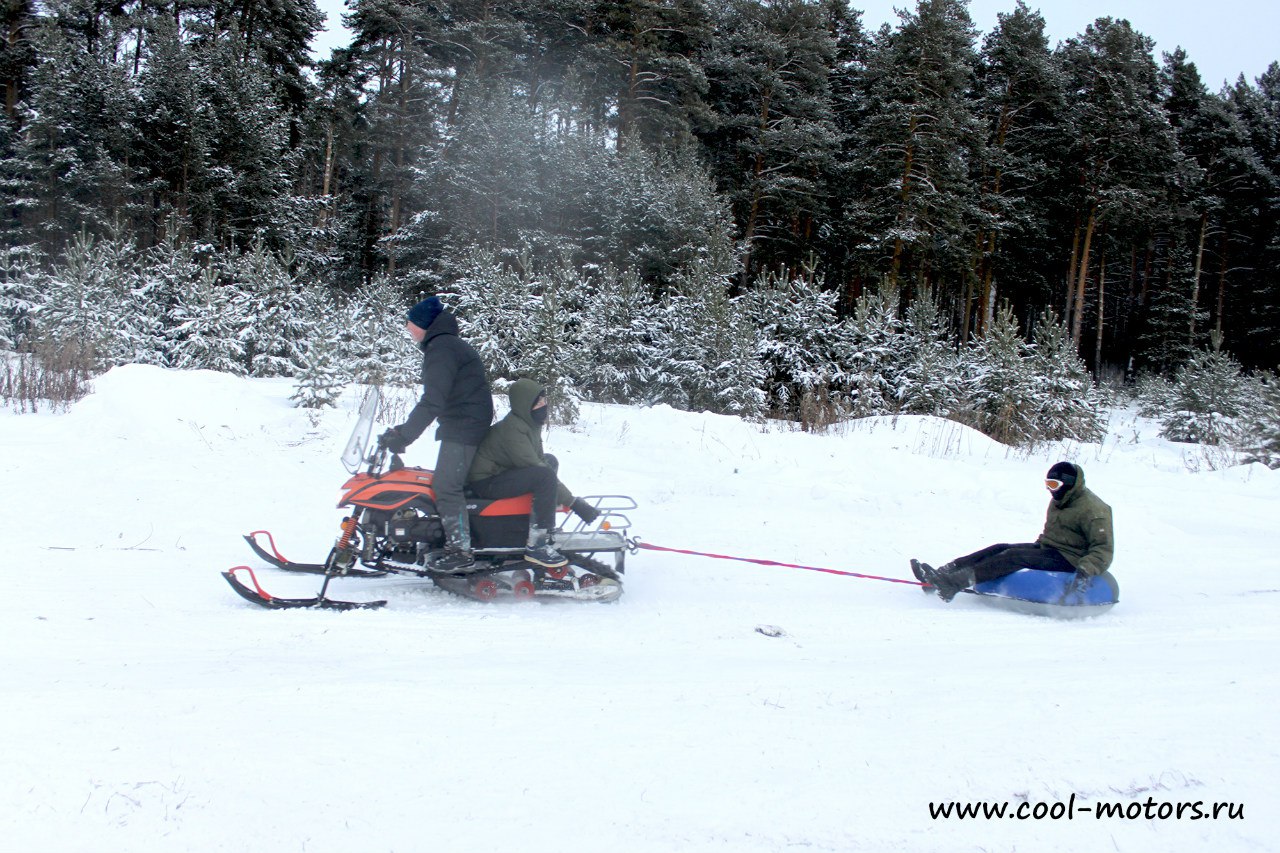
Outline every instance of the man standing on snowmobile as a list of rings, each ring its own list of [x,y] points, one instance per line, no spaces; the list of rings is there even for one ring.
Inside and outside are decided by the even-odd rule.
[[[1077,572],[1083,576],[1097,576],[1106,571],[1112,562],[1114,550],[1111,508],[1086,487],[1083,468],[1068,462],[1058,462],[1048,470],[1045,483],[1052,496],[1047,511],[1044,529],[1035,543],[999,544],[957,559],[936,569],[913,559],[910,564],[917,579],[934,587],[943,600],[949,602],[962,590],[981,582],[995,579],[1025,568],[1065,572]]]
[[[439,424],[436,437],[440,444],[432,485],[446,538],[445,554],[430,565],[434,571],[457,573],[473,570],[476,564],[471,549],[470,531],[464,491],[473,459],[493,420],[493,402],[484,367],[476,351],[460,338],[457,320],[434,295],[410,308],[406,329],[423,352],[422,376],[423,394],[406,421],[383,432],[378,444],[394,453],[402,453],[436,420]]]
[[[533,503],[528,540],[524,556],[527,561],[549,568],[559,568],[569,561],[552,546],[549,533],[555,527],[555,513],[558,505],[568,506],[588,524],[598,517],[598,510],[581,498],[577,498],[557,479],[558,465],[554,457],[543,452],[541,430],[547,420],[548,409],[544,389],[530,379],[518,379],[508,390],[512,410],[488,431],[477,452],[469,474],[470,489],[480,498],[495,499],[533,493]]]

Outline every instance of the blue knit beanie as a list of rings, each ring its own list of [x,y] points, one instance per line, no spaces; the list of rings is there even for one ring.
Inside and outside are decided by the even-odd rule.
[[[443,307],[438,297],[432,296],[414,305],[409,311],[407,316],[408,320],[416,326],[424,330],[428,329],[432,323],[442,311]]]

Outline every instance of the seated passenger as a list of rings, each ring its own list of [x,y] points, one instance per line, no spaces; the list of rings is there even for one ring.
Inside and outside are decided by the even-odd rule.
[[[511,411],[490,429],[477,451],[468,479],[468,488],[479,498],[496,499],[533,493],[533,504],[525,560],[551,569],[566,565],[568,560],[553,548],[549,532],[555,527],[555,513],[558,505],[568,506],[588,524],[598,517],[598,511],[583,499],[574,497],[558,479],[556,460],[543,452],[541,429],[547,420],[547,402],[543,388],[530,379],[519,379],[509,389]]]
[[[981,582],[996,579],[1024,568],[1079,573],[1086,576],[1100,575],[1107,570],[1112,561],[1114,551],[1111,508],[1086,487],[1082,467],[1068,462],[1058,462],[1050,468],[1045,482],[1052,496],[1047,512],[1044,530],[1034,543],[994,545],[936,568],[913,559],[910,564],[917,579],[934,587],[942,599],[949,602],[962,590]]]

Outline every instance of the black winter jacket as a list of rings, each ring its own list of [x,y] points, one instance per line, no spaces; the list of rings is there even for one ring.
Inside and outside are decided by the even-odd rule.
[[[445,310],[438,315],[427,330],[420,347],[423,351],[422,382],[424,388],[422,397],[399,430],[409,442],[416,441],[434,420],[440,422],[435,439],[479,446],[493,421],[493,401],[482,362],[474,349],[460,338],[457,321],[450,311]]]

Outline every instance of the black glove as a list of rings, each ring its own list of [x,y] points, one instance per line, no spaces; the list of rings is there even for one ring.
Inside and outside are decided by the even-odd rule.
[[[572,512],[588,524],[593,523],[600,515],[600,511],[582,498],[575,498],[570,508]]]
[[[1080,595],[1088,586],[1092,577],[1085,572],[1077,570],[1073,575],[1066,587],[1063,594],[1064,599],[1073,595]]]
[[[409,442],[404,435],[400,432],[398,427],[392,427],[388,429],[378,438],[378,446],[396,454],[403,454],[406,450]]]

